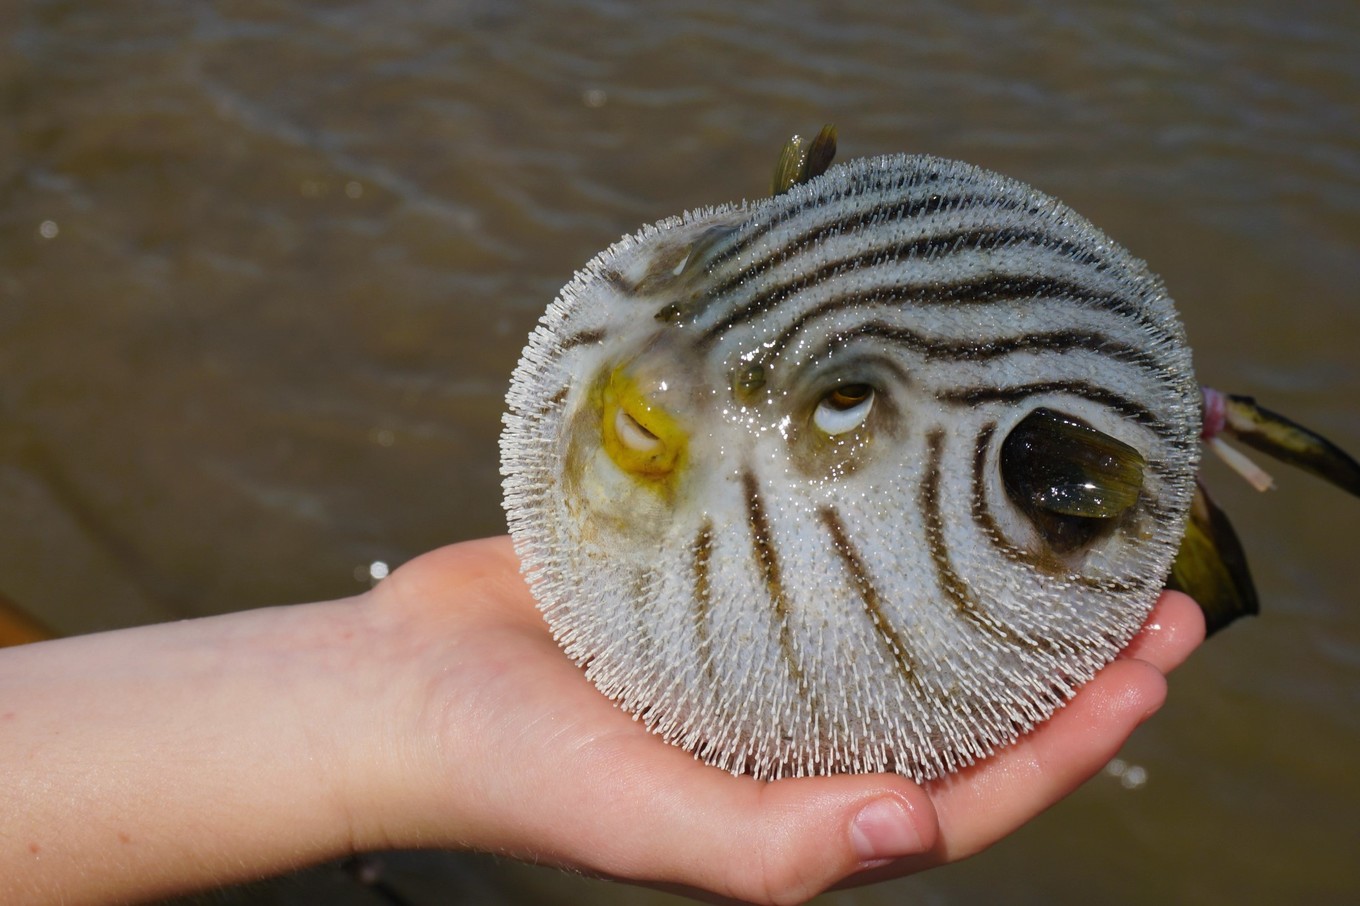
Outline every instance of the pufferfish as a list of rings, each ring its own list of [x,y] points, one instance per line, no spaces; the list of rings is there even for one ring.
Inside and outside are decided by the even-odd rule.
[[[1235,537],[1196,485],[1207,397],[1222,424],[1360,488],[1360,466],[1324,441],[1240,398],[1202,393],[1171,297],[1147,266],[1059,201],[1007,177],[956,161],[902,154],[831,164],[835,138],[830,126],[811,143],[794,138],[779,160],[772,198],[690,211],[627,235],[592,259],[563,289],[532,334],[511,382],[501,444],[506,516],[527,577],[555,638],[600,690],[662,737],[716,767],[761,778],[894,770],[923,782],[979,761],[1043,722],[1131,640],[1168,581],[1217,603],[1218,623],[1257,606]]]

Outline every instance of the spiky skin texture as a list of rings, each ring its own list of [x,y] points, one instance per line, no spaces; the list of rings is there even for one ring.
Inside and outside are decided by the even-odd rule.
[[[528,578],[557,640],[599,688],[661,736],[716,766],[761,777],[894,770],[924,781],[972,764],[1042,722],[1128,642],[1158,595],[1181,537],[1197,465],[1201,402],[1182,328],[1161,283],[1137,260],[1061,203],[1015,181],[967,165],[923,156],[853,160],[777,198],[687,213],[625,237],[587,263],[549,307],[513,376],[501,445],[508,523]],[[1011,498],[1001,474],[1001,447],[1016,425],[1038,409],[1053,410],[1137,451],[1146,463],[1136,502],[1076,544],[1060,544]],[[872,405],[853,408],[868,387]]]

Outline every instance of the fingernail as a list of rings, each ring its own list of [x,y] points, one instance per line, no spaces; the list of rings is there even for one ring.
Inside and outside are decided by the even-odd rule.
[[[909,810],[899,799],[889,797],[873,801],[860,810],[853,820],[851,833],[854,849],[861,862],[871,865],[882,864],[897,858],[920,853],[923,849],[921,839]]]

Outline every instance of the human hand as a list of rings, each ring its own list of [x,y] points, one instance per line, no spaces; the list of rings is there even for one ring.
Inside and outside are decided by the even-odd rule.
[[[508,538],[496,538],[447,547],[411,561],[374,589],[369,604],[394,634],[408,688],[421,690],[390,727],[405,771],[398,785],[381,788],[354,828],[358,847],[451,846],[480,849],[701,896],[770,903],[800,902],[832,886],[869,883],[965,858],[1001,839],[1061,799],[1104,766],[1137,725],[1157,710],[1166,697],[1164,674],[1183,661],[1204,637],[1199,609],[1185,595],[1166,593],[1133,644],[1048,722],[990,760],[922,787],[898,775],[853,775],[760,782],[709,767],[650,733],[593,688],[553,642],[521,577]]]
[[[555,645],[534,606],[507,538],[458,544],[415,559],[367,594],[340,601],[256,610],[27,645],[0,651],[0,773],[7,778],[7,808],[0,811],[0,901],[83,903],[139,901],[266,875],[362,850],[402,847],[476,848],[703,896],[775,903],[799,902],[833,885],[865,883],[964,858],[1008,834],[1100,769],[1165,696],[1164,676],[1202,639],[1203,619],[1184,595],[1165,595],[1141,636],[1047,724],[983,764],[922,787],[896,775],[841,776],[762,782],[726,774],[661,741],[605,699]]]

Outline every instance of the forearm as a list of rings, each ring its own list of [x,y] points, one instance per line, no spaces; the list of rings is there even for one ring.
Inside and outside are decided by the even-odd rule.
[[[0,815],[0,902],[123,900],[258,876],[344,853],[353,846],[352,779],[374,727],[364,727],[377,678],[362,653],[367,622],[374,618],[362,599],[261,611],[56,641],[0,652],[0,769],[5,801]]]

